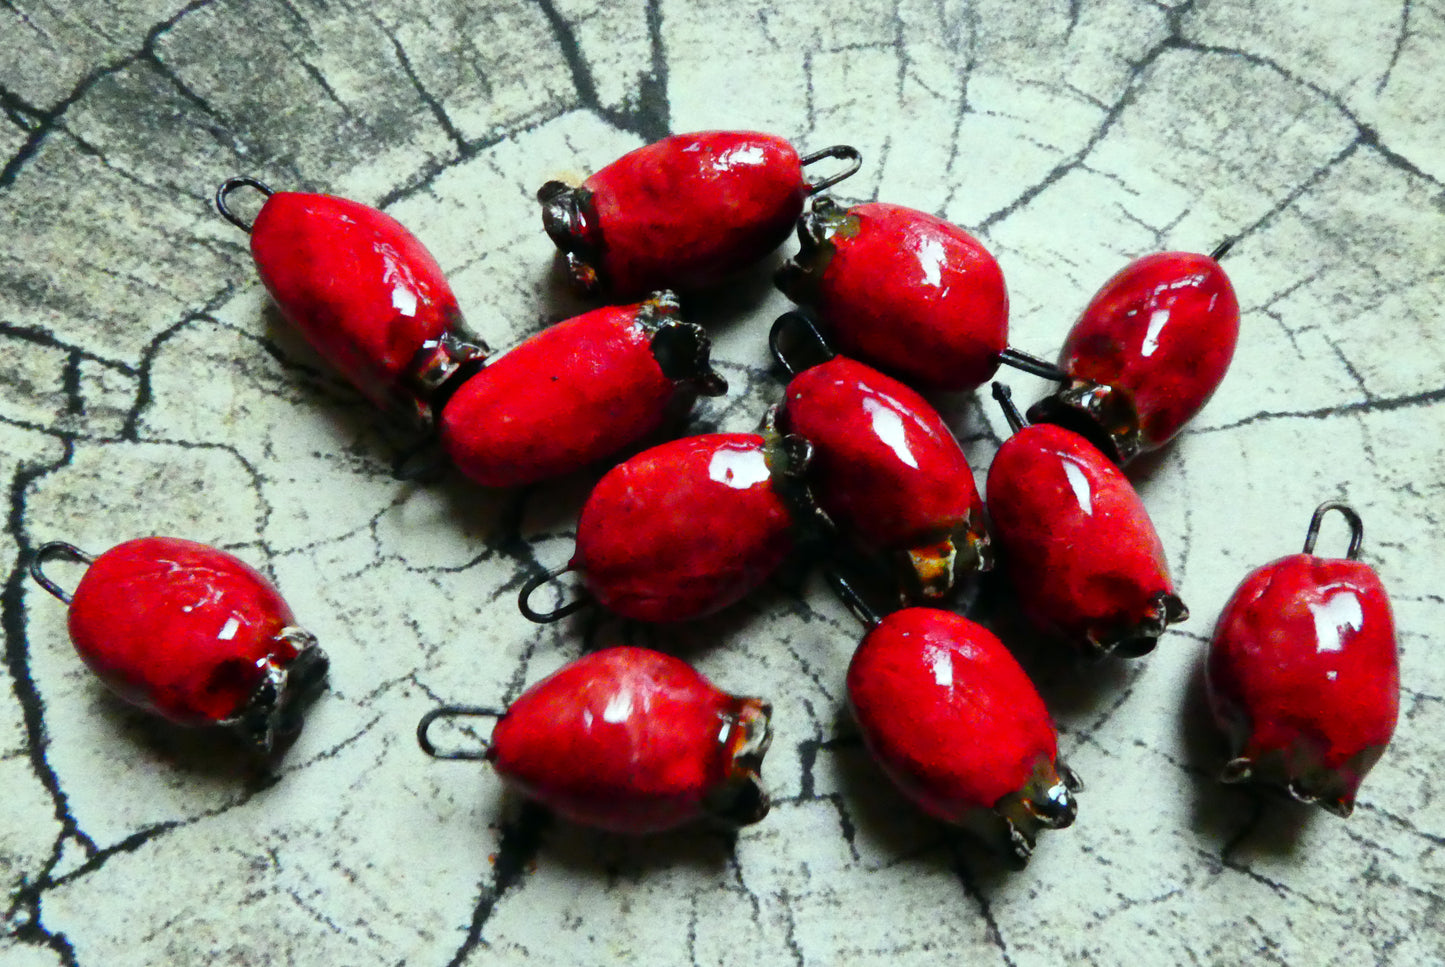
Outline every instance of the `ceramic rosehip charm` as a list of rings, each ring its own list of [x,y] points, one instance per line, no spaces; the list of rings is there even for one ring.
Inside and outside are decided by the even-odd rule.
[[[443,449],[464,475],[487,486],[520,486],[575,471],[639,442],[690,408],[698,394],[718,395],[726,391],[726,382],[709,367],[710,343],[702,327],[680,318],[674,294],[661,290],[639,304],[603,308],[553,325],[488,363],[487,352],[463,331],[460,312],[438,266],[419,241],[388,215],[355,202],[323,195],[274,192],[252,179],[234,178],[221,185],[216,205],[227,218],[249,232],[258,273],[285,316],[335,366],[376,403],[405,409],[436,428]],[[266,200],[250,227],[229,210],[226,199],[241,186],[261,192]]]
[[[216,205],[223,216],[250,234],[250,246],[258,274],[283,315],[327,361],[376,404],[426,414],[429,394],[443,383],[470,375],[486,356],[486,350],[465,334],[456,298],[435,259],[412,233],[384,212],[345,198],[313,193],[276,192],[252,178],[229,178],[217,190]],[[228,208],[229,197],[243,186],[259,192],[266,198],[253,223],[248,225]]]
[[[1314,513],[1302,553],[1281,558],[1253,571],[1234,593],[1218,620],[1209,649],[1206,679],[1209,700],[1216,722],[1229,738],[1232,756],[1221,777],[1228,783],[1254,778],[1285,786],[1294,797],[1345,817],[1351,813],[1361,781],[1382,755],[1393,734],[1399,711],[1399,673],[1395,632],[1389,599],[1374,569],[1357,559],[1364,531],[1358,514],[1346,504],[1326,501]],[[1346,558],[1317,557],[1313,550],[1322,519],[1332,509],[1348,519],[1352,536]]]
[[[474,481],[489,486],[510,486],[531,483],[577,470],[644,439],[689,410],[698,393],[713,396],[726,392],[726,381],[709,367],[709,340],[700,326],[681,319],[674,295],[662,291],[640,305],[604,307],[553,325],[496,358],[455,390],[441,406],[438,427],[443,448],[460,471]]]
[[[674,135],[628,153],[574,187],[551,180],[538,191],[545,229],[565,256],[574,279],[583,290],[622,300],[661,288],[689,290],[710,286],[766,256],[781,244],[801,212],[805,198],[853,174],[860,163],[856,149],[839,145],[802,157],[786,139],[756,132],[709,131]],[[847,170],[810,184],[804,176],[803,168],[826,157],[850,160]]]
[[[822,197],[798,223],[801,252],[777,272],[777,285],[791,300],[813,309],[838,352],[877,368],[920,390],[962,391],[976,388],[995,374],[1008,340],[1008,301],[1003,275],[993,256],[969,233],[927,213],[891,204],[871,203],[845,209]]]
[[[651,622],[680,621],[707,615],[739,600],[767,579],[794,547],[795,513],[784,493],[799,470],[784,440],[752,434],[709,434],[669,442],[642,452],[604,474],[583,506],[578,523],[575,553],[567,567],[531,580],[520,590],[519,605],[529,619],[542,622],[558,619],[593,601],[624,617]],[[537,613],[528,603],[535,590],[569,570],[577,573],[585,595],[551,613]]]
[[[1122,472],[1083,437],[1063,427],[1047,424],[1023,425],[1004,386],[995,383],[995,394],[1004,405],[1015,433],[999,447],[986,481],[986,503],[1001,564],[1025,614],[1036,627],[1068,642],[1087,654],[1135,657],[1151,652],[1167,625],[1186,619],[1189,613],[1172,585],[1163,548],[1141,499]]]
[[[957,579],[991,567],[992,560],[981,499],[964,453],[936,410],[916,392],[880,371],[842,356],[833,356],[810,320],[796,312],[778,318],[770,338],[776,358],[792,376],[774,419],[779,431],[806,440],[812,449],[805,479],[818,504],[840,530],[867,551],[895,557],[905,599],[936,599],[948,593]],[[789,343],[807,342],[824,360],[808,367],[789,353]]]
[[[967,826],[1024,862],[1029,858],[1039,831],[1070,826],[1078,811],[1074,796],[1082,784],[1058,757],[1057,736],[1041,697],[1007,648],[986,628],[955,613],[931,608],[908,608],[885,616],[871,628],[856,651],[847,674],[848,699],[867,747],[895,785],[924,811],[945,822]]]
[[[53,542],[39,547],[31,561],[31,574],[43,588],[69,605],[68,628],[76,652],[97,677],[118,696],[171,722],[186,726],[220,725],[236,729],[266,753],[301,729],[300,705],[323,684],[329,662],[311,635],[297,626],[290,608],[266,579],[238,558],[202,544],[176,538],[149,537],[127,541],[94,558],[68,544]],[[45,562],[61,557],[89,565],[71,596],[44,574]]]
[[[681,660],[640,647],[616,647],[588,654],[527,689],[499,718],[484,752],[438,752],[427,734],[436,719],[496,715],[487,709],[452,705],[433,710],[418,723],[418,738],[424,752],[437,758],[486,759],[506,782],[571,821],[618,832],[636,834],[658,832],[710,817],[740,826],[760,821],[768,812],[769,799],[760,779],[761,762],[771,740],[769,703],[760,699],[736,697],[721,691]]]
[[[1227,372],[1238,340],[1240,312],[1233,286],[1217,260],[1228,250],[1228,244],[1208,255],[1180,252],[1157,253],[1135,260],[1113,277],[1093,298],[1071,330],[1059,355],[1059,366],[1069,381],[1054,394],[1029,408],[1030,420],[1058,423],[1080,431],[1119,464],[1164,445],[1207,403]]]

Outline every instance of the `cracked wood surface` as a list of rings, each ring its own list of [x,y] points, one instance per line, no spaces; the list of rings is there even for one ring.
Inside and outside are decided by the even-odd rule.
[[[0,463],[9,494],[0,607],[8,687],[0,706],[0,870],[8,895],[0,961],[7,965],[255,964],[1047,964],[1192,963],[1445,963],[1445,809],[1432,781],[1445,738],[1445,672],[1433,652],[1445,602],[1441,502],[1445,497],[1445,132],[1435,110],[1445,94],[1445,8],[1431,2],[1274,4],[1241,0],[843,3],[761,9],[727,0],[128,1],[0,0]],[[548,178],[588,170],[665,133],[716,127],[768,129],[804,147],[855,143],[866,165],[837,195],[921,207],[979,232],[1009,280],[1014,345],[1050,357],[1090,294],[1132,256],[1237,241],[1227,263],[1244,311],[1240,348],[1220,394],[1168,450],[1132,469],[1194,616],[1142,661],[1081,667],[1014,628],[1008,636],[1051,707],[1068,761],[1088,782],[1075,828],[1045,835],[1028,870],[1013,874],[975,842],[924,820],[880,779],[843,707],[843,673],[860,632],[815,578],[781,582],[711,621],[659,630],[585,614],[548,628],[527,624],[514,607],[522,580],[569,557],[576,511],[601,470],[517,491],[394,480],[390,461],[409,443],[283,325],[258,286],[243,238],[209,207],[217,183],[242,172],[281,188],[326,191],[380,206],[417,232],[448,273],[474,331],[499,349],[589,305],[565,288],[532,194]],[[763,771],[776,799],[769,818],[734,835],[699,828],[637,841],[572,827],[505,793],[488,770],[425,760],[411,736],[417,718],[437,702],[502,703],[585,649],[627,641],[685,656],[722,687],[774,701],[776,740]],[[1200,694],[1201,659],[1213,619],[1247,570],[1298,548],[1310,510],[1324,498],[1349,498],[1366,518],[1365,554],[1392,593],[1400,635],[1403,691],[1399,732],[1347,822],[1213,779],[1223,758]],[[267,573],[334,659],[330,682],[296,745],[270,772],[124,708],[87,675],[67,642],[63,609],[27,580],[20,561],[37,544],[60,538],[93,550],[156,532],[229,548]],[[763,333],[785,304],[764,268],[684,310],[709,327],[730,394],[701,404],[692,428],[749,429],[780,392]],[[993,407],[969,395],[943,401],[981,481],[1004,428]],[[1009,376],[1025,403],[1041,389]]]

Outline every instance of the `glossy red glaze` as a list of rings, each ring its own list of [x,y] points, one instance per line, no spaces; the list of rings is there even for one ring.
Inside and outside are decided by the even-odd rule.
[[[1237,756],[1256,761],[1275,755],[1281,756],[1292,779],[1321,768],[1334,774],[1346,812],[1363,778],[1390,741],[1398,717],[1399,675],[1394,623],[1386,592],[1372,568],[1358,561],[1297,554],[1277,560],[1252,572],[1235,592],[1219,618],[1210,647],[1207,669],[1207,689],[1215,719],[1233,738]]]
[[[1231,361],[1239,334],[1239,307],[1233,287],[1220,265],[1207,255],[1180,252],[1150,254],[1127,265],[1097,293],[1067,336],[1058,365],[1072,376],[1127,391],[1139,415],[1140,449],[1146,451],[1164,444],[1207,403],[1222,380]]]
[[[790,380],[778,418],[779,430],[804,436],[815,447],[808,477],[819,504],[838,524],[865,543],[879,549],[903,549],[942,539],[966,521],[972,510],[975,520],[982,521],[982,503],[965,455],[935,409],[909,387],[861,363],[840,356],[806,370]]]
[[[988,474],[986,493],[993,538],[1024,613],[1039,627],[1081,646],[1115,641],[1146,619],[1157,596],[1174,594],[1163,548],[1140,498],[1122,472],[1079,435],[1057,426],[1037,424],[1020,429],[1000,447]]]
[[[384,406],[395,402],[395,391],[421,354],[461,319],[457,303],[437,263],[417,239],[396,220],[382,212],[353,201],[326,195],[280,192],[270,195],[251,228],[251,248],[259,275],[287,320],[298,328],[315,349],[370,398]]]
[[[1057,758],[1057,738],[1046,708],[1029,679],[1005,646],[989,630],[955,613],[929,608],[910,608],[890,614],[862,640],[847,673],[848,698],[868,748],[898,787],[929,814],[948,822],[960,822],[976,809],[992,809],[1002,798],[1025,789],[1042,759],[1052,767]]]
[[[521,485],[574,471],[638,441],[661,427],[678,387],[664,375],[650,349],[651,335],[638,320],[638,305],[598,309],[547,328],[495,360],[461,386],[444,407],[439,427],[443,447],[467,477],[488,486]]]
[[[735,753],[747,742],[745,721],[767,706],[754,699],[740,699],[719,690],[684,662],[651,650],[620,646],[586,655],[525,691],[495,725],[487,755],[498,773],[531,797],[575,822],[626,833],[645,833],[668,829],[697,819],[709,812],[709,800],[735,779]]]
[[[588,234],[598,253],[598,268],[604,289],[613,296],[629,297],[660,288],[690,289],[708,286],[767,255],[784,241],[803,207],[806,188],[797,151],[783,138],[755,132],[712,131],[671,136],[633,151],[595,173],[583,183],[598,223]]]
[[[602,478],[582,509],[571,567],[579,572],[587,589],[604,606],[626,617],[649,621],[683,620],[708,614],[738,600],[766,580],[792,548],[790,511],[772,484],[762,436],[746,434],[711,434],[674,441],[648,450],[620,464]]]
[[[790,266],[780,276],[780,286],[795,301],[814,304],[838,351],[875,366],[922,390],[962,390],[974,389],[995,374],[1008,337],[1008,301],[1003,275],[993,256],[968,232],[926,213],[892,204],[872,203],[849,209],[819,256],[823,269],[803,269],[816,275],[816,281],[789,281]],[[797,264],[810,259],[805,250]]]
[[[129,702],[183,725],[213,724],[237,715],[265,676],[269,665],[284,666],[296,656],[296,648],[279,634],[296,620],[284,601],[264,577],[237,558],[202,544],[174,538],[150,537],[122,543],[96,558],[74,591],[68,618],[70,636],[79,655],[106,685]]]

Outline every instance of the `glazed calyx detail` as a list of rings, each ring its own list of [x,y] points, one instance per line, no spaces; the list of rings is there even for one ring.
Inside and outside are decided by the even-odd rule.
[[[1300,741],[1291,749],[1243,750],[1228,761],[1220,773],[1221,781],[1232,784],[1253,780],[1284,788],[1297,802],[1316,805],[1341,818],[1347,818],[1352,814],[1361,781],[1385,752],[1385,745],[1370,745],[1334,768],[1324,765],[1324,750],[1314,743]]]
[[[1100,658],[1110,655],[1126,658],[1141,657],[1151,652],[1168,626],[1186,620],[1189,616],[1189,610],[1180,597],[1171,591],[1162,591],[1154,595],[1143,616],[1131,624],[1104,631],[1091,631],[1087,637],[1090,656]]]
[[[731,709],[720,717],[726,728],[720,730],[719,744],[727,765],[724,780],[706,794],[703,805],[707,814],[729,825],[742,826],[758,822],[766,816],[771,806],[770,798],[760,779],[762,761],[771,743],[772,733],[770,721],[771,704],[759,698],[737,698]]]
[[[599,265],[602,242],[592,192],[586,188],[570,186],[564,182],[553,180],[546,183],[538,190],[537,197],[542,206],[544,229],[562,253],[574,282],[587,294],[592,295],[602,290],[607,283],[600,275]]]
[[[902,578],[901,598],[904,603],[914,600],[935,601],[945,598],[954,590],[959,577],[991,571],[994,565],[994,555],[988,534],[980,515],[971,510],[955,528],[935,542],[917,545],[898,552],[899,564],[898,571]]]
[[[1031,856],[1038,835],[1045,829],[1063,829],[1073,824],[1077,814],[1076,794],[1084,789],[1083,782],[1062,762],[1053,762],[1041,757],[1036,763],[1029,779],[1021,789],[1000,799],[992,809],[1005,825],[1006,852],[1011,853],[1019,865],[1025,864]]]
[[[234,730],[264,755],[270,755],[279,744],[289,743],[302,728],[302,708],[324,688],[330,661],[311,633],[295,626],[284,628],[277,637],[295,650],[295,656],[283,664],[271,659],[266,662],[262,680],[234,715],[222,720],[217,724]]]
[[[815,301],[814,292],[825,271],[833,252],[832,240],[835,235],[848,236],[858,233],[858,219],[830,198],[824,196],[813,199],[810,210],[800,217],[797,227],[800,249],[797,255],[780,266],[775,275],[775,285],[794,302],[810,303]]]
[[[491,352],[486,343],[467,332],[460,312],[455,312],[446,331],[438,339],[427,342],[415,355],[401,384],[400,393],[408,407],[422,424],[435,423],[448,402],[458,389],[484,366]]]
[[[677,384],[689,386],[702,396],[718,396],[727,393],[726,379],[711,368],[710,354],[711,346],[709,337],[702,325],[679,318],[680,304],[675,294],[669,290],[662,290],[654,293],[638,310],[637,321],[651,336],[650,349],[664,376]]]
[[[1117,465],[1124,466],[1142,451],[1153,448],[1142,436],[1140,416],[1131,395],[1127,389],[1075,378],[1070,383],[1031,406],[1026,414],[1030,423],[1051,423],[1073,431],[1086,439]]]

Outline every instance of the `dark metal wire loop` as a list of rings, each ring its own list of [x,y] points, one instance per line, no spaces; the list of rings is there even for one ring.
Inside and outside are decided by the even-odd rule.
[[[33,579],[50,594],[68,605],[72,602],[72,595],[61,588],[43,572],[43,566],[46,560],[58,557],[63,557],[73,561],[89,565],[93,563],[94,558],[73,545],[63,542],[49,542],[42,545],[34,551],[29,563],[29,571]]]
[[[1055,365],[1041,358],[1014,348],[1008,347],[1000,353],[999,359],[1000,363],[1040,377],[1058,382],[1067,382],[1071,380],[1070,375]]]
[[[218,188],[215,197],[215,205],[220,214],[235,226],[248,233],[251,231],[253,223],[245,222],[228,208],[227,199],[239,187],[249,187],[259,191],[268,198],[275,193],[268,186],[256,179],[246,176],[238,176],[226,179]]]
[[[430,726],[439,719],[450,718],[477,717],[500,719],[504,713],[498,710],[486,707],[462,705],[449,705],[436,708],[428,712],[419,720],[416,730],[416,737],[421,750],[427,755],[435,759],[452,760],[485,761],[490,744],[488,740],[481,740],[481,750],[443,750],[439,751],[428,735]]]
[[[1361,517],[1353,507],[1342,501],[1328,501],[1321,504],[1315,511],[1310,522],[1303,549],[1303,554],[1313,554],[1323,517],[1331,510],[1339,511],[1346,519],[1350,528],[1350,538],[1346,558],[1350,560],[1358,560],[1363,538],[1363,525]]]
[[[592,598],[584,592],[577,599],[548,612],[539,612],[532,608],[529,602],[531,595],[539,588],[551,582],[571,569],[570,564],[530,578],[521,588],[518,599],[518,605],[521,612],[528,620],[541,624],[554,623],[592,604]]]
[[[852,163],[842,171],[815,183],[809,184],[806,189],[809,195],[817,194],[850,177],[860,169],[862,162],[861,155],[857,148],[849,145],[834,145],[809,154],[800,158],[801,165],[806,166],[827,158],[848,160]]]
[[[420,438],[399,452],[394,459],[391,470],[393,479],[402,482],[434,482],[442,478],[448,465],[444,453],[440,450],[439,437],[435,434],[429,434]]]
[[[1004,384],[996,381],[992,383],[992,395],[1002,408],[1006,420],[1012,432],[1017,432],[1026,426],[1024,419],[1017,406],[1013,401],[1011,389]]]
[[[880,624],[882,618],[864,599],[847,577],[834,567],[824,566],[823,572],[830,585],[852,614],[866,627],[871,630]]]
[[[809,315],[798,311],[790,311],[778,317],[771,328],[769,335],[769,347],[775,359],[789,376],[795,376],[807,369],[832,359],[836,354]],[[816,357],[815,361],[809,362],[797,358],[799,349],[806,346],[809,357]]]

